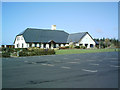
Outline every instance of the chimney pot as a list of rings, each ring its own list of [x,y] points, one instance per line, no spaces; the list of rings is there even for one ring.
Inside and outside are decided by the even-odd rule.
[[[56,30],[56,25],[52,25],[52,29],[51,27],[52,30]]]

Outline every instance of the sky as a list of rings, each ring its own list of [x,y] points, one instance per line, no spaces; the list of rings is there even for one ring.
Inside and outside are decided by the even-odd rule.
[[[13,44],[16,35],[25,30],[26,28],[51,29],[51,25],[56,25],[57,30],[63,30],[69,33],[85,32],[89,32],[90,35],[94,38],[104,38],[102,37],[109,38],[118,38],[118,2],[2,2],[2,44]]]

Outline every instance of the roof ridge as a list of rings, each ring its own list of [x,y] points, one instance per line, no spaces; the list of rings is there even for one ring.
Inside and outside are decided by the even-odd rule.
[[[75,34],[85,33],[89,33],[87,32],[80,32],[76,33],[72,33],[68,35]]]
[[[63,30],[54,30],[48,29],[44,29],[32,28],[28,28],[26,29],[33,30],[45,30],[56,31],[65,31]]]

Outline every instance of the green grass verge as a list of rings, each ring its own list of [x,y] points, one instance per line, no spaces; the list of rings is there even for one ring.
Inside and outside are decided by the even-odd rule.
[[[67,49],[63,50],[57,50],[55,51],[57,55],[62,54],[73,54],[86,53],[90,53],[103,52],[109,52],[118,51],[118,49],[114,50],[116,49]]]

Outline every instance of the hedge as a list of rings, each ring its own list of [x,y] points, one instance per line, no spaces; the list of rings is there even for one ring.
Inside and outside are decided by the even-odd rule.
[[[8,52],[4,52],[6,53],[2,53],[2,57],[10,57],[10,53]]]
[[[44,55],[50,55],[55,54],[55,51],[52,49],[34,49],[30,50],[24,51],[19,52],[19,56],[31,56]]]
[[[62,46],[64,47],[59,47],[59,49],[69,49],[69,46]]]

